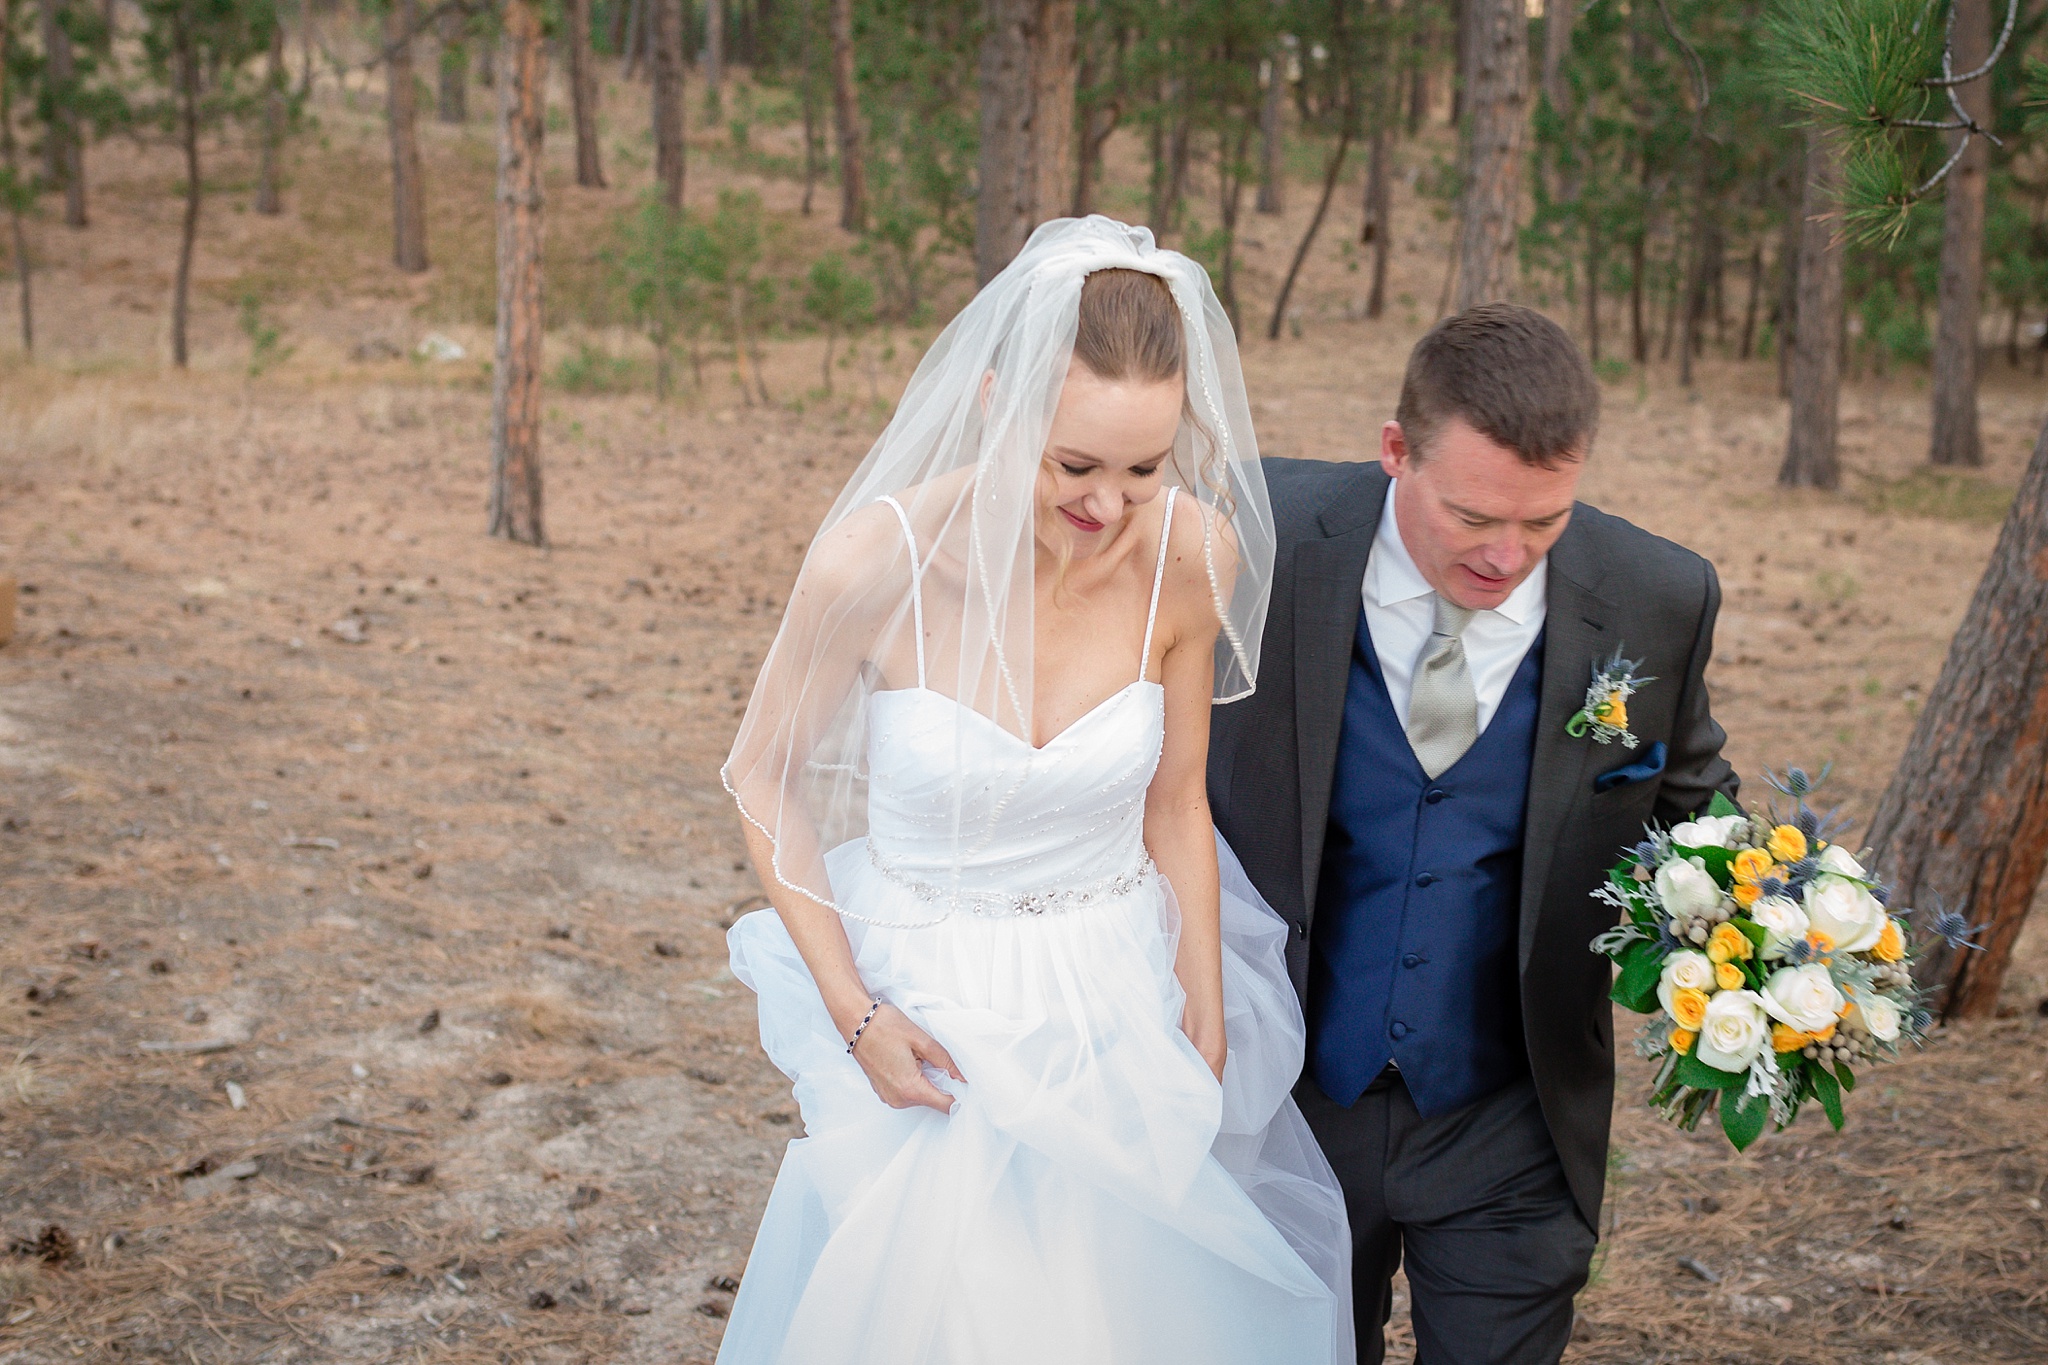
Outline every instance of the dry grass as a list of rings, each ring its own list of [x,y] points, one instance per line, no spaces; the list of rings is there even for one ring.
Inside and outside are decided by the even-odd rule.
[[[0,1361],[710,1360],[727,1296],[705,1283],[738,1272],[792,1116],[786,1085],[754,1048],[750,998],[725,975],[721,927],[752,889],[715,771],[806,537],[873,433],[922,336],[875,338],[832,402],[813,397],[820,343],[803,337],[770,346],[771,406],[747,407],[719,368],[675,402],[550,392],[546,429],[554,548],[539,554],[482,538],[483,366],[349,358],[366,336],[409,344],[431,324],[482,354],[488,159],[481,129],[429,129],[435,273],[408,281],[387,271],[373,106],[326,102],[278,223],[209,207],[196,371],[160,371],[170,174],[154,154],[99,148],[99,224],[56,239],[49,364],[0,372],[0,563],[32,586],[0,682],[0,1236],[32,1241],[57,1223],[78,1247],[65,1261],[0,1256]],[[1571,1359],[1607,1362],[2024,1362],[2048,1356],[2041,1122],[2048,946],[2037,928],[2008,984],[2009,1019],[1942,1035],[1926,1053],[1868,1078],[1841,1138],[1810,1121],[1743,1159],[1664,1127],[1633,1103],[1641,1068],[1624,1059],[1609,1234]],[[2040,414],[2039,385],[1992,362],[1984,399],[1990,466],[1959,491],[1917,472],[1926,403],[1905,384],[1850,389],[1843,419],[1854,493],[1784,497],[1769,484],[1784,426],[1767,366],[1712,362],[1692,395],[1658,375],[1611,386],[1592,499],[1714,557],[1728,594],[1712,685],[1740,767],[1837,758],[1836,796],[1866,812],[1883,784],[1971,589]],[[1361,286],[1331,232],[1301,292],[1304,341],[1246,344],[1247,369],[1267,453],[1355,458],[1388,409],[1402,358],[1442,277],[1436,226],[1403,197],[1390,319],[1350,322]],[[614,191],[575,192],[551,139],[551,280],[594,270],[592,248],[645,173],[614,159]],[[252,382],[231,303],[253,286],[284,325],[294,358]],[[1284,221],[1253,220],[1244,287],[1266,298],[1309,204]],[[573,329],[551,339],[551,362],[592,337],[624,354],[625,339]],[[698,158],[693,203],[741,174]],[[783,211],[797,190],[744,172]],[[215,1053],[143,1051],[213,1041]]]

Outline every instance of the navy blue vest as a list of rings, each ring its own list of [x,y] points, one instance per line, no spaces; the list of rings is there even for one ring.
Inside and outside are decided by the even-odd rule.
[[[1434,782],[1422,770],[1390,701],[1363,610],[1359,613],[1317,901],[1309,973],[1309,1070],[1317,1085],[1338,1104],[1351,1105],[1391,1060],[1396,1062],[1421,1115],[1456,1110],[1527,1073],[1520,1019],[1517,940],[1524,820],[1540,696],[1542,638],[1524,658],[1497,711],[1473,747]]]

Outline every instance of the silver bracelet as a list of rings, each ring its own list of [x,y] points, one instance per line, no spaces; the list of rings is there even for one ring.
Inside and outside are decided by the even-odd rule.
[[[871,997],[871,1007],[849,1039],[846,1048],[848,1055],[852,1055],[858,1042],[884,1003],[880,997]]]

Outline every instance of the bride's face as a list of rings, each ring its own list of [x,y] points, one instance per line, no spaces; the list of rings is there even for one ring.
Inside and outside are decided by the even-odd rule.
[[[1184,391],[1183,381],[1106,381],[1077,361],[1070,366],[1048,438],[1039,481],[1039,538],[1056,552],[1063,546],[1071,559],[1091,557],[1108,544],[1131,511],[1158,496],[1163,484],[1161,470],[1171,455],[1181,419]]]

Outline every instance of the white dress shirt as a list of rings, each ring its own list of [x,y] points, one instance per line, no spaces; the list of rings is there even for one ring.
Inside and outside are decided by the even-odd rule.
[[[1392,706],[1406,730],[1415,671],[1427,646],[1434,620],[1434,591],[1416,565],[1402,539],[1395,510],[1397,484],[1390,484],[1362,583],[1363,607]],[[1547,608],[1547,556],[1497,608],[1475,611],[1462,635],[1478,704],[1477,727],[1482,734],[1498,709],[1518,668],[1543,627]]]

